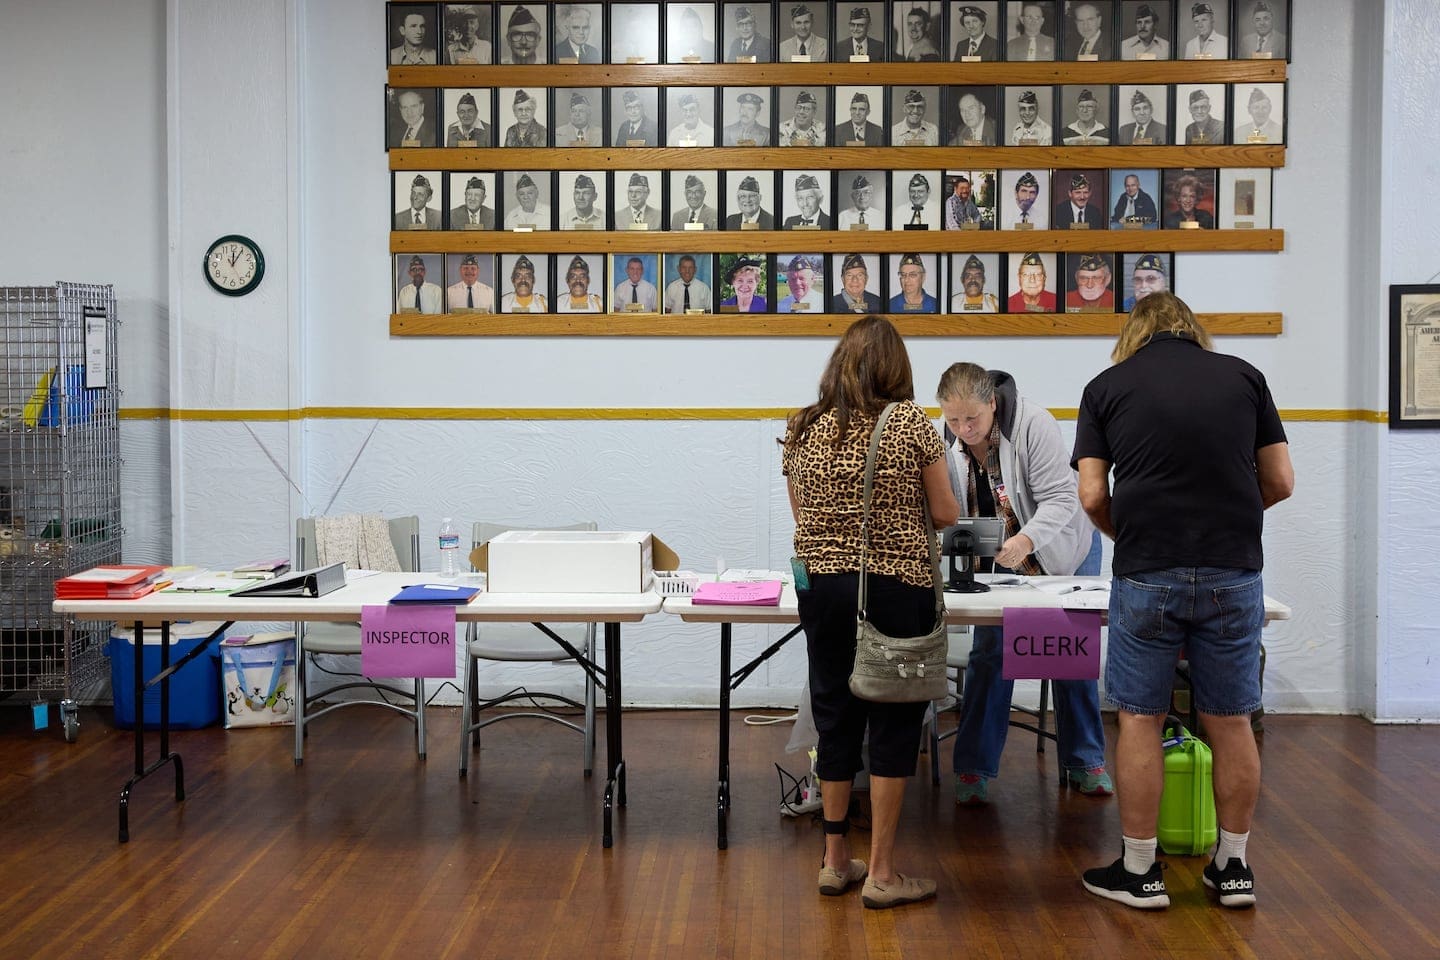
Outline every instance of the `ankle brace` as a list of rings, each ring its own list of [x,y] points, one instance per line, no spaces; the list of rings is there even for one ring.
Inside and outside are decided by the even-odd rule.
[[[824,834],[829,835],[838,835],[843,836],[848,834],[850,827],[850,823],[848,819],[834,820],[822,819]]]

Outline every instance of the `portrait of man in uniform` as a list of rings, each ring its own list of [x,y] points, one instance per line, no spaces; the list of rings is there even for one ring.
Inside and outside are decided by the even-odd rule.
[[[773,60],[772,45],[769,29],[771,3],[723,3],[723,28],[726,45],[724,63],[767,63]]]
[[[555,8],[555,22],[556,41],[553,52],[553,62],[557,64],[597,64],[602,62],[601,51],[594,41],[603,38],[603,4],[598,3],[586,4],[557,4]]]
[[[666,87],[667,122],[670,126],[665,145],[672,147],[715,147],[714,110],[714,87]]]
[[[1122,310],[1128,313],[1137,301],[1154,292],[1173,292],[1170,285],[1170,278],[1173,272],[1173,254],[1141,253],[1127,253],[1122,256],[1122,274],[1125,278],[1122,305]]]
[[[938,189],[939,172],[931,170],[897,170],[892,173],[896,195],[890,221],[894,230],[919,231],[939,230],[941,226],[941,201]]]
[[[595,290],[604,288],[604,254],[574,254],[566,269],[562,289],[557,290],[556,313],[601,313],[605,311],[602,296]],[[592,277],[592,263],[594,273]]]
[[[1115,199],[1110,215],[1110,229],[1157,229],[1160,223],[1158,208],[1154,198],[1159,192],[1159,173],[1155,170],[1110,170],[1111,192]]]
[[[426,147],[437,147],[436,121],[432,118],[438,115],[438,92],[432,88],[387,88],[387,148]]]
[[[907,253],[900,255],[892,254],[886,255],[897,279],[898,291],[891,296],[888,306],[889,313],[939,313],[938,299],[934,291],[938,275],[936,268],[936,254]]]
[[[902,85],[891,88],[891,116],[901,118],[891,128],[889,146],[941,146],[941,135],[938,125],[928,117],[933,105],[938,115],[941,96],[939,86],[907,87]]]
[[[951,3],[951,21],[950,34],[955,46],[950,60],[965,62],[983,61],[988,62],[1001,60],[1000,44],[995,32],[999,4],[993,0],[987,2]]]
[[[1010,262],[1016,266],[1016,287],[1008,299],[1006,313],[1025,313],[1030,312],[1055,313],[1057,305],[1057,294],[1053,279],[1056,275],[1056,253],[1031,252],[1010,255]]]
[[[619,194],[621,183],[625,184],[622,204],[618,205],[615,215],[615,226],[616,230],[639,229],[655,231],[664,229],[658,194],[662,180],[662,173],[657,170],[641,171],[617,171],[615,175],[616,190]],[[657,192],[652,204],[652,187]]]
[[[884,88],[880,86],[851,87],[843,86],[836,88],[836,112],[835,125],[831,134],[831,144],[836,146],[885,147],[884,127],[875,120],[883,120]],[[871,119],[872,109],[876,116]]]
[[[1054,25],[1058,21],[1055,0],[1028,0],[1024,2],[1011,0],[1007,4],[1009,29],[1006,47],[1006,60],[1011,61],[1052,61],[1056,59],[1056,49]]]
[[[506,230],[531,230],[540,231],[552,229],[551,187],[553,174],[548,171],[508,172],[503,173],[504,203],[503,207],[504,215],[503,225]]]
[[[902,0],[893,4],[893,31],[892,60],[898,62],[938,62],[944,60],[942,35],[944,2],[916,2],[912,0]]]
[[[718,226],[718,213],[711,198],[718,195],[717,185],[718,177],[717,171],[687,171],[673,170],[669,172],[670,228],[677,231],[690,230],[714,231]]]
[[[958,253],[949,255],[951,297],[948,311],[953,314],[984,313],[999,313],[1000,299],[995,289],[1001,278],[1000,257],[999,253],[970,254]]]
[[[500,124],[506,129],[501,146],[508,148],[538,148],[548,146],[548,135],[545,96],[544,90],[538,90],[533,94],[523,88],[498,88],[500,103]]]
[[[1179,142],[1188,145],[1223,145],[1226,141],[1224,122],[1225,88],[1223,84],[1182,84],[1176,86],[1177,109],[1179,104],[1185,103],[1192,121],[1181,130],[1176,123]]]
[[[781,87],[776,91],[782,111],[782,118],[777,131],[777,146],[789,147],[826,146],[826,127],[824,120],[828,113],[828,88],[822,87],[813,89],[802,87]],[[788,108],[789,116],[783,115]]]
[[[656,63],[660,62],[661,3],[614,3],[608,5],[611,22],[611,63]]]
[[[1172,8],[1165,3],[1133,2],[1127,0],[1121,4],[1122,11],[1120,23],[1123,33],[1128,27],[1129,33],[1120,43],[1120,59],[1126,61],[1153,60],[1171,60],[1171,46],[1167,36],[1171,26],[1163,20]]]
[[[493,52],[491,31],[492,4],[443,4],[441,8],[445,34],[444,54],[443,63],[457,65],[489,64],[493,62]]]
[[[773,191],[774,175],[772,171],[750,171],[726,170],[724,175],[731,204],[728,208],[725,224],[725,230],[739,230],[754,229],[769,230],[774,229],[774,218],[772,212],[764,209],[765,197]]]
[[[395,209],[393,220],[393,230],[441,230],[440,210],[432,200],[434,196],[434,185],[441,183],[439,171],[416,172],[412,171],[397,171],[393,174]]]
[[[545,8],[543,4],[536,5],[534,10],[523,4],[501,4],[499,12],[502,34],[500,64],[545,64],[548,60],[548,49],[544,33]]]
[[[662,305],[664,313],[675,314],[714,313],[712,259],[710,255],[685,253],[678,255],[667,255],[665,259],[666,283]]]
[[[443,92],[446,118],[452,118],[446,127],[445,146],[451,148],[485,148],[493,145],[493,131],[490,125],[491,91],[484,88],[473,90],[468,89],[446,88]]]
[[[504,314],[548,312],[548,300],[545,292],[549,285],[550,255],[503,254],[501,258],[501,274],[509,277],[509,285],[501,297],[499,312]]]
[[[715,9],[713,3],[666,3],[667,29],[666,63],[714,63],[716,59],[715,28]]]
[[[607,200],[605,196],[605,174],[601,171],[566,171],[559,174],[559,192],[561,208],[559,230],[581,230],[602,231],[606,229]]]
[[[439,314],[443,312],[443,290],[434,280],[443,278],[443,260],[439,254],[409,255],[395,255],[396,279],[395,312],[399,314]]]
[[[1225,0],[1209,0],[1205,2],[1191,2],[1187,0],[1178,0],[1181,11],[1177,24],[1177,40],[1182,50],[1182,59],[1226,59],[1230,57],[1229,41],[1222,31],[1228,22],[1229,5]]]
[[[772,259],[772,271],[777,279],[777,313],[783,314],[798,313],[825,313],[825,293],[824,256],[817,253],[805,254],[776,254]]]
[[[1005,145],[1010,146],[1053,146],[1054,131],[1051,122],[1053,115],[1052,88],[1047,86],[1004,87],[1006,102],[1009,106],[1006,121]]]
[[[1285,18],[1287,13],[1285,0],[1254,0],[1246,17],[1243,12],[1245,7],[1241,5],[1242,17],[1238,22],[1241,32],[1236,56],[1243,59],[1285,59],[1288,55]]]
[[[1283,121],[1285,85],[1281,83],[1258,83],[1236,86],[1235,107],[1237,115],[1243,109],[1247,115],[1246,119],[1239,122],[1235,128],[1233,142],[1238,145],[1254,143],[1273,144],[1283,144],[1285,139]]]
[[[830,305],[830,312],[839,313],[874,314],[882,312],[879,279],[881,274],[879,254],[863,254],[859,252],[832,256],[832,275],[836,278],[834,291]]]
[[[658,114],[658,90],[654,88],[610,88],[612,120],[616,124],[612,144],[617,147],[653,147],[660,146],[658,127],[655,119]]]
[[[414,4],[390,3],[389,10],[391,45],[388,62],[394,66],[434,65],[438,62],[435,44],[437,33],[433,22],[436,8],[431,4]]]
[[[1165,85],[1120,85],[1117,90],[1121,116],[1128,110],[1130,120],[1119,127],[1116,143],[1123,146],[1135,145],[1140,146],[1163,145],[1170,143],[1168,120],[1168,93]]]
[[[557,88],[555,92],[555,106],[557,114],[557,122],[554,132],[554,141],[556,147],[601,147],[606,145],[601,125],[603,88]]]
[[[449,172],[449,198],[453,205],[449,212],[448,229],[453,230],[495,230],[495,211],[492,205],[487,205],[487,200],[495,195],[495,174],[491,172]]]
[[[1092,146],[1109,145],[1111,138],[1109,123],[1111,87],[1104,85],[1085,86],[1066,86],[1061,88],[1062,121],[1065,125],[1060,134],[1062,142],[1066,145]]]
[[[834,42],[832,60],[839,62],[881,62],[885,60],[885,45],[882,35],[885,28],[885,3],[848,3],[841,1],[837,6]],[[844,16],[841,11],[849,11]]]
[[[613,254],[611,260],[612,276],[616,278],[612,302],[612,313],[658,313],[658,291],[655,284],[658,279],[658,254]]]
[[[837,229],[842,230],[886,230],[886,187],[885,172],[880,170],[847,170],[838,172],[837,178],[841,191],[848,192],[849,205],[840,211],[837,220]]]
[[[1049,225],[1049,195],[1050,173],[1049,169],[1009,169],[1001,172],[1001,185],[997,202],[999,229],[1047,229]]]
[[[830,214],[825,211],[826,191],[825,187],[829,182],[829,171],[786,171],[781,177],[792,186],[787,195],[784,211],[787,215],[782,224],[782,229],[831,229],[833,224]]]
[[[828,60],[829,4],[825,2],[805,3],[789,3],[781,2],[781,11],[777,60],[781,62],[824,62]]]
[[[494,289],[494,259],[492,255],[466,254],[447,255],[447,274],[460,279],[446,288],[446,312],[451,314],[494,313],[496,304]]]
[[[770,118],[766,106],[770,88],[724,87],[722,91],[722,146],[768,146],[770,142]]]
[[[1070,253],[1065,255],[1067,280],[1066,313],[1087,312],[1115,312],[1113,282],[1112,253]]]

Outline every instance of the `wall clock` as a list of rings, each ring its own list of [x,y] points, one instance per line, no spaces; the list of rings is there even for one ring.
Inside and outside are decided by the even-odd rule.
[[[255,241],[240,235],[227,235],[215,240],[205,254],[204,271],[206,279],[215,291],[228,296],[243,296],[254,290],[260,283],[264,274],[264,260],[262,252]]]

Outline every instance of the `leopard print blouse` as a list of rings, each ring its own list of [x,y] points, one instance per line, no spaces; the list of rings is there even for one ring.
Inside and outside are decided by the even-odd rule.
[[[848,433],[839,447],[833,447],[837,426],[833,410],[815,420],[802,443],[794,443],[788,429],[783,441],[782,473],[788,478],[798,509],[794,547],[810,574],[857,572],[859,567],[865,462],[875,418],[853,414]],[[873,573],[893,576],[915,586],[928,587],[933,585],[922,505],[921,470],[945,456],[943,443],[922,407],[912,401],[899,403],[887,422],[878,452],[872,496],[870,541],[866,568]]]

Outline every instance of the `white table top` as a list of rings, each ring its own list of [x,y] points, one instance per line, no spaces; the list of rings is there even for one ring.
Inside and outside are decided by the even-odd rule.
[[[404,585],[441,581],[427,573],[379,573],[356,580],[323,597],[236,597],[228,594],[162,591],[134,600],[55,600],[53,611],[82,619],[127,622],[137,620],[349,621],[359,619],[361,606],[386,604]],[[496,594],[481,592],[468,604],[456,607],[457,621],[512,622],[635,622],[661,610],[662,598],[654,592],[623,594],[596,593]],[[464,579],[454,582],[464,585],[476,585]]]
[[[983,625],[1003,623],[1003,610],[1008,607],[1058,608],[1062,606],[1063,595],[1047,592],[1027,583],[1016,585],[993,584],[987,593],[946,593],[947,621],[951,623]],[[679,616],[686,622],[775,623],[798,623],[798,602],[794,587],[786,585],[778,606],[723,605],[693,604],[689,597],[666,597],[663,612]],[[1287,605],[1265,596],[1265,621],[1290,619],[1291,611]],[[1029,578],[1041,581],[1049,579],[1110,585],[1110,577]]]

